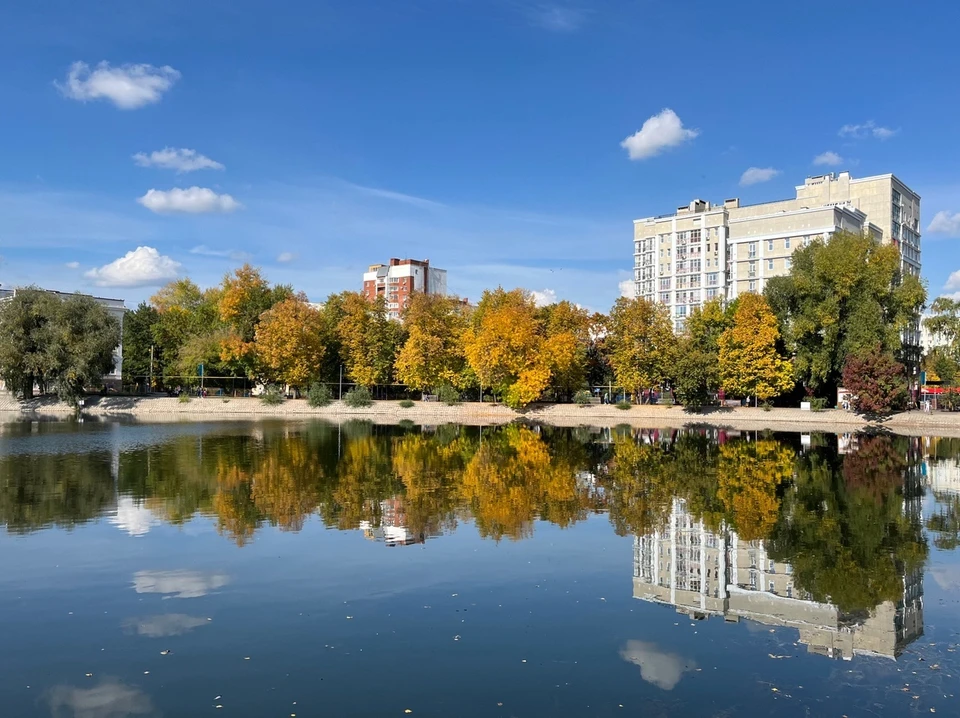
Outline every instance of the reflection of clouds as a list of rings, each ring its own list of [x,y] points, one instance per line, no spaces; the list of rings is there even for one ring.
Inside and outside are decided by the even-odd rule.
[[[930,569],[930,573],[941,589],[948,590],[954,590],[960,588],[960,566],[952,565],[942,565]]]
[[[230,579],[226,574],[204,573],[196,571],[176,570],[174,571],[138,571],[134,576],[134,587],[137,593],[149,593],[170,594],[164,598],[193,598],[203,596],[228,584]]]
[[[656,644],[634,640],[629,640],[621,650],[620,655],[623,659],[639,666],[641,670],[641,676],[643,680],[665,690],[672,690],[681,679],[684,672],[696,669],[696,663],[692,660],[687,660],[676,654],[661,650]]]
[[[161,614],[138,619],[132,618],[124,621],[123,626],[129,632],[144,636],[156,638],[161,637],[181,635],[207,623],[207,619],[185,614]]]
[[[132,536],[142,536],[149,532],[150,528],[158,522],[153,513],[141,503],[128,496],[119,498],[115,515],[109,518],[109,523],[115,525]]]
[[[50,706],[54,718],[125,718],[129,716],[154,714],[154,708],[149,697],[139,689],[124,684],[113,678],[105,678],[98,686],[88,689],[83,689],[65,685],[56,686],[50,693]]]

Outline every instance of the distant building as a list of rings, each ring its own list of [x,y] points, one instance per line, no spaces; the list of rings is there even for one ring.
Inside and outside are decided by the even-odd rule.
[[[712,532],[691,515],[683,499],[674,499],[667,528],[635,538],[634,579],[633,596],[641,600],[674,606],[677,611],[697,620],[717,615],[732,623],[744,619],[767,625],[793,627],[799,631],[799,642],[806,645],[810,653],[849,660],[855,655],[870,655],[897,658],[907,645],[923,633],[922,569],[902,574],[903,593],[899,600],[884,602],[867,616],[846,614],[833,604],[818,602],[794,584],[792,565],[770,558],[763,541],[744,541],[733,531]]]
[[[380,264],[371,265],[363,276],[363,295],[372,302],[381,296],[386,299],[388,318],[399,320],[403,311],[407,306],[411,295],[418,292],[429,294],[447,295],[447,271],[429,265],[429,260],[420,260],[391,258],[388,265]]]
[[[678,330],[694,307],[715,298],[732,299],[746,292],[762,292],[767,279],[789,273],[792,252],[816,238],[826,238],[840,230],[871,234],[881,241],[898,244],[901,252],[901,265],[903,272],[920,276],[920,197],[892,174],[855,179],[848,172],[809,177],[796,188],[796,198],[752,205],[741,205],[738,197],[716,204],[697,199],[669,214],[634,220],[634,275],[635,296],[667,305]],[[919,326],[904,338],[912,345],[919,345]]]
[[[104,376],[103,381],[104,385],[116,389],[120,389],[122,382],[122,366],[123,358],[122,343],[114,350],[114,366],[111,372]],[[122,334],[123,321],[126,310],[124,300],[99,297],[91,297],[97,302],[107,309],[108,313],[116,319],[120,325]],[[0,289],[0,302],[12,300],[19,290],[15,289]],[[66,293],[53,290],[44,290],[62,300],[79,295],[75,293]],[[4,388],[1,383],[0,388]]]

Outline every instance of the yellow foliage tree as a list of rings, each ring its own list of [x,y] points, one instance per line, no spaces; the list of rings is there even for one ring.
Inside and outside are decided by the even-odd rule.
[[[610,363],[619,385],[633,392],[636,400],[643,389],[658,387],[669,377],[676,357],[677,341],[669,315],[669,311],[665,306],[639,298],[619,298],[611,311],[606,346]]]
[[[721,384],[728,393],[741,396],[752,396],[763,401],[790,390],[794,386],[791,362],[779,355],[776,345],[780,335],[776,319],[765,298],[753,293],[740,296],[732,326],[722,333],[719,340],[719,365]]]
[[[350,377],[356,383],[368,387],[389,381],[400,328],[386,317],[386,301],[381,295],[373,302],[368,301],[361,293],[345,292],[340,295],[342,313],[336,332],[341,345],[342,356]]]
[[[318,376],[325,350],[324,339],[319,312],[298,298],[289,298],[278,303],[261,315],[255,331],[255,344],[259,360],[267,379],[295,386],[303,386]]]
[[[464,389],[469,381],[466,370],[466,360],[461,339],[467,324],[466,306],[457,298],[416,292],[411,298],[409,305],[404,314],[404,321],[408,336],[397,356],[396,369],[398,380],[414,389],[423,391],[447,384]]]

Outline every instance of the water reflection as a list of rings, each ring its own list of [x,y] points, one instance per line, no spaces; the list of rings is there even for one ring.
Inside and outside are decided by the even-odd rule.
[[[132,716],[147,716],[156,714],[152,701],[142,690],[123,683],[113,678],[105,678],[96,687],[84,689],[66,685],[61,685],[52,689],[49,699],[51,711],[54,718],[126,718]]]
[[[133,587],[138,594],[162,594],[164,598],[177,598],[181,599],[202,597],[225,586],[229,583],[229,577],[223,574],[185,570],[163,571],[154,571],[145,570],[136,572],[133,581]]]

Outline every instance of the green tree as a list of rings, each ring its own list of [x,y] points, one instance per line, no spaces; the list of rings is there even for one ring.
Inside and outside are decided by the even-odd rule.
[[[733,395],[752,396],[757,400],[766,400],[789,390],[793,385],[790,362],[780,356],[777,350],[779,335],[776,319],[765,299],[760,295],[746,294],[739,299],[732,325],[719,337],[719,369],[722,386]]]
[[[179,381],[178,377],[185,373],[190,377],[196,373],[197,365],[184,371],[180,357],[182,349],[189,340],[219,332],[223,327],[217,308],[218,290],[203,291],[189,279],[178,279],[164,286],[149,301],[158,314],[158,319],[152,330],[154,343],[164,361],[163,365],[164,379],[168,381]]]
[[[43,389],[45,380],[52,370],[48,350],[52,340],[53,324],[56,318],[58,299],[50,293],[33,287],[18,290],[13,298],[0,303],[0,375],[8,389],[26,399],[32,397],[35,383]]]
[[[736,307],[736,301],[725,307],[720,299],[714,299],[692,311],[686,322],[678,356],[674,366],[672,385],[678,401],[686,407],[698,408],[707,403],[720,388],[719,361],[719,338],[732,325]]]
[[[794,367],[798,380],[811,392],[828,393],[839,384],[843,363],[847,356],[868,351],[878,344],[884,350],[904,360],[913,350],[902,345],[903,331],[915,325],[926,299],[926,292],[920,280],[910,275],[901,275],[899,249],[892,243],[881,244],[872,237],[842,231],[834,234],[827,241],[817,240],[793,252],[789,276],[770,278],[765,289],[765,294],[777,316],[787,352],[795,356]]]
[[[103,376],[113,370],[115,365],[114,353],[121,341],[121,325],[106,309],[91,297],[83,295],[72,295],[58,303],[47,350],[50,364],[46,380],[51,381],[60,399],[72,405],[76,405],[87,387],[101,387]]]
[[[633,392],[636,401],[643,390],[659,386],[673,374],[672,365],[676,358],[677,343],[667,307],[640,298],[619,298],[611,311],[605,345],[616,382],[621,386]]]
[[[122,371],[124,384],[146,386],[150,375],[158,377],[163,376],[163,357],[159,347],[155,345],[155,330],[159,322],[160,316],[156,309],[145,302],[141,302],[136,310],[128,312],[124,317],[123,326],[123,360]]]

